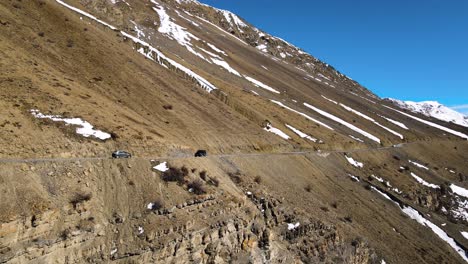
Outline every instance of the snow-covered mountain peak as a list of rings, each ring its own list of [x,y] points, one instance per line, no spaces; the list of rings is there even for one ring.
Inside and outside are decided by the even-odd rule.
[[[436,101],[425,101],[421,102],[405,101],[389,98],[387,99],[402,108],[409,110],[416,113],[420,113],[430,117],[433,117],[443,121],[450,122],[463,126],[468,127],[468,117]]]

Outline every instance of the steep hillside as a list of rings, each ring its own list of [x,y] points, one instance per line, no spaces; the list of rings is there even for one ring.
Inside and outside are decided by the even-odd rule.
[[[462,263],[467,261],[468,176],[468,128],[410,111],[376,96],[356,82],[290,44],[259,30],[231,12],[210,7],[193,0],[159,1],[113,0],[51,0],[31,1],[5,0],[0,3],[0,240],[0,263],[193,263]],[[132,153],[131,159],[112,159],[110,154],[118,148]],[[194,153],[200,149],[207,150],[208,157],[194,158]]]

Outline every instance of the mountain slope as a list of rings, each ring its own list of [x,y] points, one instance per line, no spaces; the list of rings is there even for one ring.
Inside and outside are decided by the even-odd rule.
[[[468,170],[466,162],[468,129],[405,110],[381,99],[325,64],[286,43],[258,30],[232,13],[212,8],[195,1],[70,0],[12,1],[0,2],[0,84],[0,168],[0,263],[81,263],[85,262],[150,263],[160,262],[235,263],[465,263],[467,241],[461,232],[466,230],[467,216],[466,177]],[[134,154],[131,159],[111,160],[111,152],[122,148]],[[208,157],[191,158],[197,149],[207,149]],[[265,52],[256,47],[266,45]]]

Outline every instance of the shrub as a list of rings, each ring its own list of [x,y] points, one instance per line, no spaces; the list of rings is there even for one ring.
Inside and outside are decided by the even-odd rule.
[[[258,184],[260,184],[262,182],[262,178],[260,176],[256,176],[254,179],[254,182]]]
[[[189,171],[187,167],[186,166],[182,166],[181,169],[180,169],[184,176],[187,176],[189,173]]]
[[[357,237],[355,238],[351,241],[351,245],[354,247],[358,247],[360,244],[364,243],[362,238],[361,237]]]
[[[336,209],[338,208],[338,204],[336,201],[332,203],[331,206]]]
[[[167,170],[167,171],[162,173],[161,175],[161,179],[166,182],[176,182],[180,184],[183,184],[185,181],[185,177],[188,176],[188,170],[185,166],[181,168],[174,168],[172,167]]]
[[[164,204],[161,199],[158,198],[156,199],[152,202],[152,206],[151,206],[150,210],[155,211],[162,209],[164,206]]]
[[[351,216],[347,216],[343,218],[345,219],[344,220],[347,222],[352,223],[353,221],[352,222],[352,217]]]
[[[191,171],[193,173],[194,173],[198,170],[196,168],[192,168]]]
[[[75,193],[75,195],[71,198],[70,202],[73,206],[75,209],[77,205],[86,201],[88,201],[92,198],[92,194],[90,193]]]
[[[193,193],[198,195],[205,194],[206,192],[203,182],[197,179],[192,181],[187,185],[187,186],[190,191],[191,188]]]
[[[229,172],[231,173],[228,173],[228,175],[232,181],[236,184],[238,184],[242,182],[242,180],[240,172],[233,173]]]
[[[207,180],[207,174],[206,170],[202,170],[204,171],[200,171],[199,174],[200,178],[205,181]]]
[[[215,178],[210,178],[208,182],[209,184],[214,186],[217,187],[219,186],[219,181],[218,179],[214,177]]]
[[[66,229],[62,231],[59,235],[59,237],[63,240],[67,240],[70,236],[71,238],[71,231],[68,229]]]
[[[309,184],[308,184],[304,187],[305,191],[310,192],[311,192],[312,188],[313,187]]]
[[[328,207],[322,206],[324,207],[320,207],[321,210],[325,212],[328,212],[329,211]]]
[[[163,108],[166,110],[172,110],[173,108],[173,106],[169,104],[165,104],[167,105],[163,105]]]

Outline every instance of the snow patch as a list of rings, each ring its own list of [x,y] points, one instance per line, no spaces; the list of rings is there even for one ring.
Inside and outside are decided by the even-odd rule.
[[[261,44],[261,45],[256,46],[256,50],[257,49],[263,52],[267,52],[268,51],[267,48],[268,48],[265,44]]]
[[[375,187],[371,186],[372,189],[376,191],[384,197],[389,200],[396,204],[404,213],[412,219],[417,221],[418,223],[431,229],[437,236],[443,240],[457,252],[464,260],[468,262],[468,258],[465,251],[457,244],[455,240],[448,235],[448,234],[439,227],[428,220],[416,210],[414,208],[407,206],[400,206],[400,204],[394,201],[386,194],[376,189]]]
[[[359,182],[360,182],[359,178],[356,176],[349,174],[347,175],[352,178],[354,181]]]
[[[171,19],[164,8],[164,7],[158,5],[158,3],[153,0],[151,2],[157,6],[152,8],[159,14],[160,20],[160,26],[158,30],[161,33],[176,41],[181,45],[185,47],[188,51],[204,60],[209,62],[204,56],[197,52],[193,49],[191,41],[192,39],[197,40],[201,39],[189,32],[183,27],[171,21]]]
[[[288,223],[287,226],[288,230],[293,230],[299,227],[300,225],[300,223],[298,222],[294,224],[292,223]]]
[[[458,194],[456,195],[462,196],[466,198],[468,198],[468,190],[464,188],[457,186],[453,184],[451,184],[450,187],[453,193]]]
[[[167,163],[168,162],[163,162],[158,165],[153,167],[153,169],[157,170],[161,172],[165,172],[170,169],[168,168]]]
[[[349,157],[345,155],[345,157],[350,164],[356,167],[361,168],[365,165],[361,162],[359,162],[355,160],[351,157]]]
[[[81,135],[85,137],[93,137],[97,138],[101,140],[106,140],[112,137],[110,134],[94,128],[90,123],[83,120],[79,118],[64,118],[58,115],[46,115],[42,114],[39,110],[34,109],[30,111],[34,117],[41,119],[47,119],[51,120],[55,122],[63,122],[67,125],[73,125],[77,126],[76,133]]]
[[[462,231],[461,232],[462,236],[466,239],[468,239],[468,232]]]

